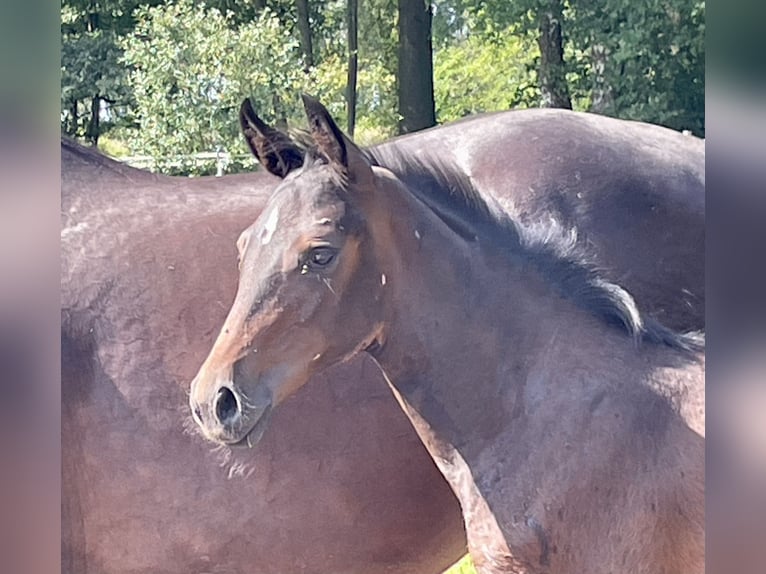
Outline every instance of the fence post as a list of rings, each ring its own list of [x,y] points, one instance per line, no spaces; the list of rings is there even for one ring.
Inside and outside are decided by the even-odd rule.
[[[221,152],[220,147],[216,147],[216,176],[221,177],[224,172],[224,163],[221,156]]]

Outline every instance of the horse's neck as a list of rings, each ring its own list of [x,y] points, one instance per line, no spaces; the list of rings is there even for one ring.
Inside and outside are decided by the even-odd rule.
[[[436,263],[428,254],[439,253],[438,244],[407,251],[407,264],[396,269],[438,269],[407,281],[392,276],[385,339],[373,352],[406,414],[460,500],[471,539],[478,529],[486,534],[487,555],[507,557],[508,571],[538,560],[547,543],[540,538],[549,518],[543,500],[564,501],[568,478],[592,466],[592,476],[599,477],[608,459],[625,446],[622,440],[636,424],[647,426],[646,444],[627,448],[624,457],[647,455],[662,429],[654,429],[656,414],[674,417],[650,382],[655,375],[655,354],[664,350],[647,345],[637,353],[629,336],[593,317],[553,293],[533,272],[509,269],[474,253],[474,257],[442,247],[441,252],[454,255],[450,264]],[[583,437],[594,454],[583,457]]]
[[[468,456],[481,452],[520,414],[546,417],[557,403],[567,404],[570,393],[580,400],[597,395],[602,385],[623,383],[625,373],[601,372],[600,365],[631,360],[632,342],[628,336],[607,326],[552,292],[534,272],[509,269],[507,263],[490,260],[477,252],[467,253],[445,247],[437,245],[407,250],[407,262],[386,278],[390,289],[384,343],[374,354],[395,388],[429,425],[432,432]],[[411,280],[401,281],[398,273],[418,269]],[[428,253],[451,254],[446,264]],[[580,386],[570,384],[573,378],[581,381]]]

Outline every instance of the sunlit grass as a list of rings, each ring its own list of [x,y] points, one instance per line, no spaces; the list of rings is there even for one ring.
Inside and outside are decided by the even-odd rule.
[[[100,136],[98,144],[98,148],[104,153],[112,157],[119,157],[131,155],[131,150],[124,142],[118,139],[107,136]]]
[[[443,573],[446,574],[476,574],[476,573],[469,555],[466,554],[464,557]]]

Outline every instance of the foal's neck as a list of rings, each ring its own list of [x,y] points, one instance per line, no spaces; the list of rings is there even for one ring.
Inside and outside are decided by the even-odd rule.
[[[369,230],[383,287],[380,301],[383,323],[377,326],[376,345],[368,346],[420,437],[461,502],[471,554],[484,571],[535,573],[549,571],[607,571],[620,552],[609,544],[591,552],[592,540],[614,535],[611,524],[621,524],[620,535],[641,537],[641,525],[623,522],[620,513],[629,503],[635,512],[644,512],[659,497],[667,501],[675,496],[678,476],[695,476],[689,484],[700,484],[705,471],[698,463],[701,438],[681,422],[691,394],[704,402],[700,370],[683,375],[685,361],[673,350],[648,343],[637,348],[630,334],[612,326],[552,288],[533,264],[518,256],[515,262],[471,239],[471,227],[436,215],[392,183],[383,195],[386,206],[370,205]],[[585,485],[608,486],[607,497],[581,488]],[[673,448],[683,443],[683,457]],[[695,486],[682,495],[693,498]],[[593,522],[583,529],[584,515]],[[658,528],[658,537],[669,533]],[[676,400],[687,404],[679,409]]]
[[[637,350],[631,337],[554,292],[533,269],[511,266],[498,255],[487,255],[470,246],[445,247],[445,238],[418,229],[402,260],[391,255],[382,257],[382,271],[387,274],[386,316],[379,345],[371,349],[397,399],[461,503],[472,556],[489,564],[481,571],[539,572],[550,558],[550,536],[566,543],[568,532],[578,532],[576,525],[556,524],[549,508],[565,507],[588,513],[588,498],[581,509],[569,499],[572,477],[594,476],[596,481],[609,479],[607,460],[625,447],[625,457],[636,456],[625,463],[626,475],[632,476],[666,428],[677,428],[677,423],[659,424],[675,416],[653,385],[656,364],[671,369],[681,365],[673,351],[646,343]],[[623,441],[638,425],[648,428],[633,445]],[[606,525],[617,519],[610,506],[599,510]]]
[[[598,365],[626,363],[636,362],[634,343],[628,334],[605,324],[554,292],[533,269],[510,266],[502,254],[485,255],[475,246],[444,248],[444,239],[419,233],[421,245],[407,249],[407,263],[388,261],[390,289],[384,343],[372,352],[398,393],[429,427],[428,435],[455,447],[468,458],[479,453],[518,417],[543,416],[552,409],[554,402],[576,392],[579,401],[598,393],[603,385],[625,384],[624,373],[601,372]],[[400,281],[397,273],[430,268],[431,272],[415,273],[405,281]],[[448,255],[442,262],[428,254]]]

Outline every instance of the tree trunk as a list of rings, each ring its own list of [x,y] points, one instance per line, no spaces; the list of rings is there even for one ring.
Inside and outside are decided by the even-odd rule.
[[[540,51],[539,84],[542,96],[542,106],[547,107],[571,109],[572,105],[566,80],[563,52],[562,31],[562,17],[563,11],[562,0],[546,0],[539,15],[539,32],[538,43]]]
[[[91,100],[90,118],[85,133],[85,138],[93,147],[97,147],[98,143],[100,127],[100,97],[97,93]],[[95,12],[90,12],[88,16],[87,28],[89,32],[94,32],[100,28],[100,20],[99,13]]]
[[[433,90],[432,27],[432,9],[430,3],[422,0],[398,0],[398,29],[399,35],[398,58],[398,105],[400,118],[399,133],[408,133],[430,127],[436,124]]]
[[[76,99],[72,99],[70,103],[69,113],[70,117],[69,124],[67,131],[67,134],[73,138],[77,136],[79,116],[78,115],[78,102]]]
[[[304,71],[308,73],[310,69],[314,66],[313,49],[312,39],[310,25],[308,0],[296,0],[297,16],[297,23],[300,34],[300,43],[304,58]]]
[[[348,51],[348,67],[347,90],[346,96],[347,104],[347,127],[349,135],[353,138],[356,118],[356,96],[358,61],[358,0],[348,0],[347,7]]]
[[[89,32],[93,32],[100,28],[100,20],[99,13],[95,12],[88,13],[88,18],[87,29]]]
[[[93,147],[97,147],[100,134],[100,105],[101,99],[98,94],[91,99],[91,107],[90,118],[86,133],[86,139],[90,142]]]

